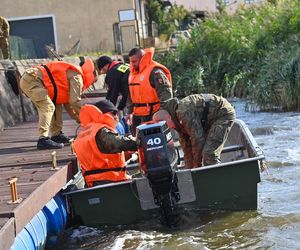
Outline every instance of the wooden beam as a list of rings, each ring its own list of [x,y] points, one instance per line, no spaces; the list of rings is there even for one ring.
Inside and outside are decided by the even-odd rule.
[[[67,177],[70,176],[69,171],[72,171],[70,166],[65,165],[55,173],[41,185],[33,192],[20,204],[13,211],[16,223],[16,236],[20,232],[33,217],[59,192],[66,184],[69,180],[71,179]]]

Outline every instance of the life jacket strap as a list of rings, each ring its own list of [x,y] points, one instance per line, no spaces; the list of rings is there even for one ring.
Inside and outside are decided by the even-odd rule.
[[[99,174],[108,172],[113,171],[117,171],[121,172],[125,171],[125,167],[118,167],[116,168],[110,168],[104,169],[106,168],[100,169],[98,169],[85,171],[84,176],[92,175],[95,174]]]
[[[160,103],[158,102],[154,102],[150,103],[134,103],[133,106],[136,107],[148,107],[150,106],[149,116],[150,115],[154,114],[153,113],[153,107],[158,104]]]
[[[44,67],[49,77],[53,87],[54,92],[53,99],[52,101],[56,108],[57,92],[57,86],[52,74],[48,66],[43,64],[40,66]],[[54,112],[54,117],[56,120],[56,109]]]

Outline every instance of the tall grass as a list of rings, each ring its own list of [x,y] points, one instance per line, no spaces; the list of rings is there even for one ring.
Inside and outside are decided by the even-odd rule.
[[[173,76],[174,87],[178,93],[186,95],[197,92],[210,92],[225,96],[247,96],[251,98],[264,109],[270,109],[280,106],[286,110],[299,110],[300,62],[299,40],[300,34],[300,13],[299,2],[295,0],[282,0],[274,4],[268,3],[259,6],[247,7],[241,5],[239,10],[232,16],[221,14],[213,16],[195,26],[191,33],[191,39],[187,42],[182,42],[177,50],[164,57],[163,61],[170,69]]]

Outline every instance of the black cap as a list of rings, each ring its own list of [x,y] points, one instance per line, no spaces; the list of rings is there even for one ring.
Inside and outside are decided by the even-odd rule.
[[[105,65],[112,63],[113,60],[109,57],[107,56],[102,56],[98,58],[97,62],[97,66],[100,71]]]
[[[117,112],[118,111],[114,104],[108,100],[104,99],[106,100],[99,101],[94,104],[97,108],[101,110],[102,113],[105,113],[115,111]]]

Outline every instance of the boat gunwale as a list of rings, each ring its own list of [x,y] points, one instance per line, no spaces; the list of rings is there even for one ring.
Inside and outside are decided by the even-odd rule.
[[[263,152],[256,142],[251,132],[245,123],[241,119],[236,119],[235,122],[242,132],[241,133],[245,136],[246,142],[243,144],[245,147],[250,146],[252,151],[255,156],[233,161],[223,162],[216,164],[189,169],[181,168],[175,170],[177,171],[188,171],[195,172],[226,167],[230,167],[235,165],[242,164],[250,162],[260,161],[266,158]],[[144,176],[143,177],[135,178],[129,180],[123,181],[104,184],[92,187],[78,189],[72,191],[62,192],[63,195],[70,195],[84,192],[88,192],[92,190],[96,190],[109,187],[129,184],[133,184],[137,179],[144,178],[148,178]],[[138,168],[138,164],[137,166],[129,168],[128,171],[133,169]]]
[[[195,172],[208,170],[213,169],[221,168],[225,167],[229,167],[243,163],[253,162],[256,161],[262,160],[266,157],[262,154],[258,156],[245,159],[237,160],[229,162],[225,162],[223,163],[206,166],[190,169],[178,169],[175,171],[188,171]],[[76,190],[61,193],[64,195],[70,195],[78,193],[87,192],[91,191],[92,190],[105,188],[113,186],[117,186],[121,185],[132,184],[138,179],[143,178],[147,178],[145,177],[138,177],[140,178],[136,178],[129,180],[118,182],[105,184],[87,188],[84,188]]]

